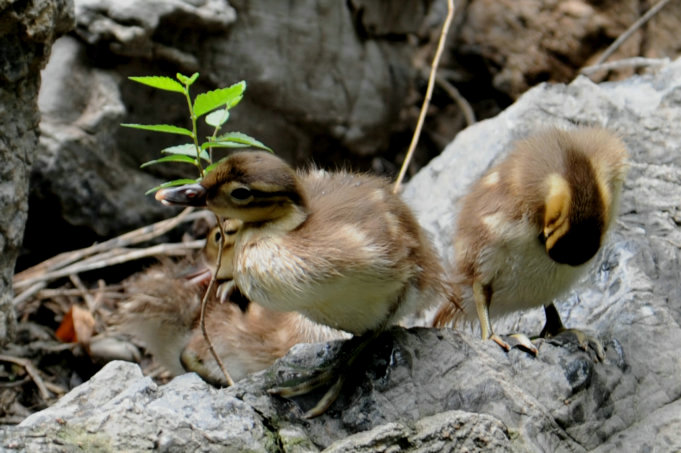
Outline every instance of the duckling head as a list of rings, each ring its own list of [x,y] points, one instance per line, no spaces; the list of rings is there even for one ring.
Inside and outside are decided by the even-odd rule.
[[[263,223],[279,219],[295,213],[304,214],[307,209],[307,201],[303,190],[294,170],[281,159],[267,152],[248,151],[235,153],[222,160],[213,171],[207,174],[200,183],[162,189],[156,193],[156,199],[167,205],[177,205],[206,207],[221,216],[240,219],[245,223]]]
[[[545,179],[546,195],[544,205],[543,227],[540,237],[549,256],[558,263],[578,266],[590,260],[599,249],[608,224],[608,209],[604,199],[610,197],[607,186],[599,182],[596,173],[587,157],[576,153],[567,153],[571,164],[565,167],[570,170],[564,175],[552,173]]]
[[[209,233],[206,239],[206,243],[203,249],[203,258],[206,265],[218,280],[225,280],[232,279],[233,275],[233,264],[234,246],[236,235],[243,222],[237,219],[227,219],[223,224],[222,231],[219,226],[215,226]],[[219,248],[219,243],[222,237],[222,232],[224,230],[224,240],[220,267],[217,271],[215,270]]]

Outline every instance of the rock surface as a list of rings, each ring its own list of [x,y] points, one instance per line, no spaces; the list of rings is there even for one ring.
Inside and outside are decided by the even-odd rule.
[[[434,161],[413,179],[404,194],[447,257],[449,240],[457,211],[456,203],[470,183],[510,147],[512,141],[546,125],[598,124],[617,131],[631,150],[631,171],[624,188],[621,213],[609,240],[595,260],[592,270],[557,306],[567,326],[593,328],[607,349],[602,363],[565,337],[550,341],[538,340],[538,359],[515,349],[506,354],[492,342],[482,342],[469,331],[392,328],[372,346],[370,364],[325,415],[306,422],[299,417],[313,401],[306,397],[293,402],[269,396],[265,389],[333,356],[339,344],[297,346],[270,369],[246,379],[230,389],[214,389],[193,375],[183,375],[160,387],[141,375],[137,365],[114,361],[51,408],[28,417],[20,426],[0,431],[1,446],[18,450],[71,451],[75,449],[157,449],[165,451],[217,451],[222,450],[308,452],[326,448],[330,451],[554,451],[558,452],[671,451],[681,450],[681,380],[681,288],[678,284],[681,262],[681,215],[678,201],[681,197],[681,132],[676,126],[681,120],[681,61],[674,62],[653,74],[598,86],[581,77],[570,85],[540,85],[499,116],[467,129]],[[534,311],[512,316],[496,326],[496,331],[538,333],[544,316]]]
[[[0,198],[0,347],[14,336],[14,310],[12,304],[12,277],[23,236],[28,207],[28,188],[29,174],[38,140],[38,124],[40,117],[37,105],[38,92],[40,85],[39,70],[46,64],[52,44],[58,36],[68,31],[74,26],[73,5],[69,0],[37,0],[21,2],[0,1],[0,104]]]
[[[581,68],[594,63],[610,44],[621,35],[658,1],[631,0],[533,0],[506,3],[492,0],[457,2],[460,23],[452,35],[450,43],[452,66],[464,73],[474,74],[480,79],[491,81],[491,87],[514,100],[529,88],[542,81],[566,82],[574,78]],[[681,48],[675,32],[681,24],[681,4],[670,2],[647,23],[639,28],[619,48],[608,61],[637,56],[655,58],[678,55]],[[635,73],[632,66],[616,72],[619,78]]]

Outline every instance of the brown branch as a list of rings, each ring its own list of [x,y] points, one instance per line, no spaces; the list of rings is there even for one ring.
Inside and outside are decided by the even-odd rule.
[[[580,70],[580,73],[586,76],[590,76],[602,70],[604,71],[652,66],[660,66],[669,62],[668,58],[661,59],[640,57],[634,57],[585,67]]]
[[[136,244],[150,240],[164,234],[184,222],[190,221],[205,215],[205,212],[193,212],[193,208],[187,208],[175,217],[154,223],[129,232],[101,243],[77,250],[62,253],[14,275],[14,285],[33,278],[38,275],[59,269],[90,256],[110,250]]]
[[[15,284],[18,288],[30,286],[38,282],[45,282],[88,271],[94,270],[143,258],[160,255],[181,255],[186,254],[189,250],[201,248],[205,244],[203,240],[190,241],[192,242],[182,243],[161,244],[154,246],[141,249],[129,249],[111,250],[78,263],[50,272],[20,281]]]
[[[70,274],[69,277],[70,281],[72,282],[74,286],[79,292],[80,297],[85,300],[87,306],[90,313],[94,313],[95,309],[95,305],[94,300],[87,290],[85,286],[80,279],[77,274]]]
[[[456,102],[463,114],[466,120],[467,126],[473,125],[476,121],[475,114],[472,108],[468,102],[460,93],[458,89],[454,86],[445,78],[439,75],[436,75],[436,81],[445,92]]]
[[[432,95],[438,65],[445,46],[446,37],[454,15],[455,9],[454,0],[447,0],[448,12],[442,27],[438,44],[432,64],[426,92],[417,123],[411,142],[399,173],[393,188],[393,192],[397,193],[403,180],[419,139],[423,126]]]
[[[222,255],[225,238],[224,226],[221,218],[216,213],[215,217],[221,234],[218,243],[218,252],[216,262],[216,271],[212,274],[211,279],[201,302],[200,319],[200,325],[203,336],[209,347],[210,352],[218,364],[226,380],[228,386],[233,386],[234,382],[227,370],[223,362],[215,350],[206,328],[205,321],[205,316],[208,300],[209,297],[216,283],[218,274],[222,261]]]
[[[593,65],[598,66],[604,62],[628,39],[641,27],[646,23],[664,7],[671,0],[661,0],[652,7],[640,18],[633,24],[609,46]]]
[[[39,372],[31,362],[27,359],[10,356],[2,354],[4,355],[0,355],[0,361],[2,361],[16,364],[24,368],[35,384],[38,389],[42,399],[47,401],[52,397],[39,374]]]

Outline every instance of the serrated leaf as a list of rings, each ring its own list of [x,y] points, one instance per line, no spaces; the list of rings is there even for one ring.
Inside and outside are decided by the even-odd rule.
[[[243,98],[243,94],[242,94],[239,96],[235,97],[232,101],[227,104],[227,109],[230,109],[236,106]]]
[[[188,156],[195,159],[197,154],[195,144],[183,144],[169,147],[162,150],[161,153],[167,154],[180,155]],[[200,152],[199,157],[204,160],[210,162],[210,158],[207,152],[203,148]]]
[[[152,125],[147,125],[128,123],[124,123],[120,126],[126,127],[144,130],[175,134],[184,135],[192,137],[193,135],[192,131],[188,130],[188,129],[171,125],[162,124]]]
[[[227,148],[231,149],[248,148],[251,146],[250,145],[236,142],[210,141],[211,142],[206,142],[201,145],[203,149],[216,148]]]
[[[194,114],[197,118],[219,107],[227,105],[228,106],[235,102],[236,98],[243,96],[243,93],[246,87],[246,83],[243,81],[229,87],[213,90],[197,95],[194,101],[193,110]]]
[[[225,109],[220,109],[222,110],[217,110],[212,112],[206,116],[205,120],[208,125],[215,127],[219,127],[223,125],[229,118],[229,110]]]
[[[181,93],[185,94],[185,90],[183,86],[172,78],[160,76],[143,76],[141,77],[129,77],[130,80],[155,88],[168,91]]]
[[[180,82],[188,87],[192,85],[197,79],[199,77],[199,73],[194,73],[193,75],[189,77],[184,75],[180,73],[176,73],[176,77]]]
[[[229,143],[241,144],[241,145],[253,147],[273,152],[271,148],[268,147],[261,142],[251,137],[246,134],[239,132],[229,132],[218,137],[210,144],[213,146],[221,146],[230,147],[225,145]]]
[[[142,164],[139,168],[143,168],[160,163],[169,162],[177,162],[188,163],[194,165],[198,165],[197,160],[193,158],[186,155],[178,154],[173,154],[154,160],[149,161]]]
[[[199,180],[187,179],[179,179],[177,180],[169,181],[152,188],[145,192],[145,195],[152,193],[164,188],[196,183]]]

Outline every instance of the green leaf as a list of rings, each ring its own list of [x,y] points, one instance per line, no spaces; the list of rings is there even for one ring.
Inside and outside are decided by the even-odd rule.
[[[190,77],[188,77],[180,73],[176,73],[176,77],[180,82],[188,87],[192,85],[197,79],[199,77],[199,73],[195,73]]]
[[[207,124],[216,128],[222,126],[229,118],[229,109],[222,109],[218,110],[212,112],[206,116],[205,120]]]
[[[211,146],[220,147],[235,147],[227,144],[235,144],[242,145],[242,147],[253,147],[273,152],[271,148],[268,147],[259,141],[241,132],[230,132],[217,137],[216,137],[215,141],[210,143]]]
[[[208,174],[210,172],[215,169],[215,167],[224,159],[221,159],[221,160],[212,164],[208,166],[204,169],[204,176]]]
[[[160,124],[158,125],[146,125],[129,123],[125,123],[120,126],[126,127],[145,130],[160,132],[176,134],[189,136],[193,138],[193,133],[188,129],[171,125]]]
[[[185,94],[185,88],[179,83],[173,79],[168,77],[158,76],[145,76],[141,77],[129,77],[130,80],[152,87],[163,90],[181,93]]]
[[[233,149],[244,148],[248,148],[251,146],[246,144],[233,142],[212,141],[208,141],[201,144],[202,149],[217,148],[226,148]]]
[[[243,94],[236,97],[232,100],[232,101],[228,103],[226,107],[229,109],[230,109],[236,106],[243,98]]]
[[[152,193],[164,188],[178,186],[186,184],[192,184],[198,182],[198,180],[188,179],[179,179],[177,180],[169,181],[152,188],[145,192],[145,195]]]
[[[236,105],[238,102],[237,98],[242,97],[246,87],[246,83],[243,81],[226,88],[221,88],[197,95],[193,107],[194,114],[197,118],[221,106],[227,106]]]
[[[186,155],[176,154],[171,154],[171,155],[163,157],[159,159],[146,162],[141,165],[140,168],[144,168],[148,166],[160,163],[169,162],[179,162],[188,163],[197,166],[198,162],[193,158]]]
[[[192,158],[196,158],[197,153],[196,148],[194,144],[183,144],[169,147],[162,150],[161,153],[167,154],[180,155],[188,156]],[[203,148],[200,152],[199,157],[205,161],[210,162],[210,158],[207,152]]]

